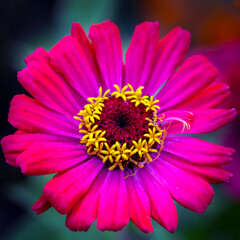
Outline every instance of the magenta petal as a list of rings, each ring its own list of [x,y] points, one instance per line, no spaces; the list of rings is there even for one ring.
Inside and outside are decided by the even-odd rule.
[[[161,160],[165,160],[165,161],[174,165],[188,172],[190,172],[197,175],[204,179],[210,183],[219,183],[228,182],[232,176],[232,174],[217,165],[210,166],[206,166],[201,164],[194,164],[185,159],[185,158],[162,151],[161,154]]]
[[[99,85],[106,89],[106,83],[102,77],[100,71],[99,67],[97,63],[96,57],[96,53],[94,48],[92,44],[88,38],[82,26],[78,23],[73,22],[71,29],[71,35],[77,39],[83,50],[91,66],[91,68],[96,78]]]
[[[163,110],[167,108],[171,107],[182,102],[195,95],[199,91],[206,87],[211,83],[212,83],[217,76],[217,69],[213,66],[211,64],[205,57],[201,56],[194,56],[187,59],[182,65],[167,82],[160,91],[157,96],[161,104],[161,109]]]
[[[141,177],[142,186],[143,185],[145,189],[145,190],[148,195],[151,202],[151,214],[154,220],[155,220],[170,232],[174,232],[177,227],[178,218],[176,208],[171,196],[170,195],[168,191],[163,184],[164,182],[149,170],[150,169],[146,167],[143,169],[139,169],[137,174],[139,175],[139,181]]]
[[[146,87],[149,81],[147,81],[153,66],[154,60],[157,44],[159,40],[159,23],[157,22],[151,23],[153,22],[144,22],[136,27],[129,47],[126,54],[126,84],[131,84],[135,88],[142,86]]]
[[[76,114],[87,102],[82,96],[73,90],[62,77],[55,72],[52,68],[48,62],[44,61],[36,62],[38,61],[32,61],[28,63],[27,67],[18,73],[18,79],[21,84],[34,98],[40,102],[45,106],[51,109],[55,110],[64,114],[69,114],[72,116]]]
[[[164,144],[164,151],[169,152],[176,155],[184,158],[192,163],[198,164],[211,165],[220,165],[228,163],[232,160],[231,154],[235,152],[234,149],[229,148],[213,144],[197,138],[191,137],[179,136],[181,137],[166,137]]]
[[[159,158],[159,159],[153,162],[149,167],[153,172],[155,174],[162,179],[164,185],[169,191],[173,198],[179,203],[186,208],[198,213],[203,213],[211,202],[214,194],[213,189],[206,181],[195,175],[181,169]]]
[[[90,227],[97,217],[97,213],[99,198],[100,195],[102,190],[102,186],[104,182],[105,177],[107,174],[108,169],[104,168],[100,171],[100,172],[98,176],[94,179],[93,183],[90,188],[88,192],[77,202],[71,211],[68,215],[66,219],[66,225],[70,230],[75,231],[87,231]]]
[[[44,212],[50,208],[51,206],[52,208],[52,206],[49,201],[48,201],[44,195],[41,195],[37,202],[32,206],[32,210],[35,211],[36,214],[38,215]]]
[[[27,64],[32,61],[34,61],[39,62],[44,61],[49,63],[49,59],[48,52],[44,49],[42,47],[38,47],[34,52],[25,58],[25,63]]]
[[[82,47],[77,40],[77,39],[71,36],[66,36],[55,45],[49,52],[50,62],[56,72],[61,74],[72,87],[78,92],[86,99],[89,97],[94,97],[98,96],[98,85],[97,78],[95,75],[93,70],[96,66],[92,66],[92,63],[88,61],[88,57],[85,53]]]
[[[17,163],[16,164],[16,159],[19,154],[20,153],[22,152],[27,148],[20,147],[20,149],[17,148],[17,149],[14,148],[14,144],[15,143],[11,144],[12,140],[12,137],[14,140],[16,134],[11,135],[7,136],[2,139],[1,140],[1,146],[3,150],[4,156],[6,160],[7,163],[15,167],[19,167]],[[21,149],[23,148],[23,150]]]
[[[122,230],[128,223],[129,221],[128,200],[126,187],[124,177],[124,173],[120,170],[116,170],[112,171],[108,171],[105,180],[103,184],[102,189],[99,200],[98,210],[97,217],[97,228],[101,231],[109,230],[116,231]]]
[[[225,84],[220,83],[218,84],[213,84],[207,87],[195,95],[184,102],[181,103],[173,107],[175,109],[187,110],[202,109],[214,108],[224,101],[230,94],[229,86]]]
[[[17,163],[16,162],[17,156],[18,158],[19,153],[13,152],[10,153],[4,152],[4,156],[6,160],[6,164],[7,163],[10,165],[15,167],[19,167]]]
[[[103,164],[99,158],[93,158],[82,164],[81,165],[70,170],[63,174],[58,177],[54,178],[47,183],[44,188],[43,192],[47,199],[58,212],[62,214],[66,214],[69,213],[76,201],[80,199],[89,189],[93,181],[100,171],[103,166]]]
[[[198,110],[192,111],[194,115],[194,118],[192,124],[191,122],[191,127],[189,131],[187,132],[190,133],[199,134],[212,132],[226,125],[233,120],[237,113],[235,109],[228,110],[222,109],[208,109],[206,110]]]
[[[11,103],[9,115],[9,121],[15,128],[30,132],[36,132],[52,134],[65,136],[70,137],[81,138],[81,134],[78,133],[78,123],[72,117],[72,119],[44,107],[35,100],[28,97],[24,95],[17,95],[12,99]]]
[[[215,131],[224,126],[233,120],[233,119],[236,115],[236,110],[234,109],[229,110],[221,109],[202,109],[198,110],[195,110],[191,111],[193,114],[193,119],[190,124],[190,128],[189,130],[185,129],[183,132],[183,127],[182,123],[175,123],[171,124],[168,130],[168,135],[183,134],[181,133],[188,134],[198,134],[209,133]]]
[[[150,211],[151,207],[149,198],[145,191],[141,186],[138,181],[136,177],[127,177],[126,181],[126,185],[128,194],[129,208],[130,218],[135,225],[142,231],[146,233],[151,232],[153,232],[153,229],[151,221],[151,215]]]
[[[46,143],[39,143],[31,144],[33,145],[18,156],[16,162],[20,166],[23,173],[27,175],[38,175],[49,174],[65,170],[88,159],[89,157],[85,150],[85,146],[77,144],[44,142]]]
[[[16,163],[16,159],[18,155],[30,147],[35,143],[48,142],[62,142],[75,143],[79,143],[79,140],[77,139],[59,136],[37,133],[21,133],[20,135],[18,130],[15,134],[4,137],[1,141],[1,145],[6,159],[6,162],[11,165],[18,167],[18,164]]]
[[[102,74],[107,84],[108,89],[114,90],[113,85],[116,84],[121,87],[122,83],[122,65],[123,65],[121,41],[119,30],[117,26],[108,20],[106,22],[96,25],[91,25],[89,32],[89,36],[96,51],[96,57]]]
[[[159,42],[157,46],[156,51],[155,61],[149,78],[147,82],[145,82],[146,87],[145,88],[146,92],[150,95],[154,95],[164,82],[169,79],[169,78],[175,71],[182,62],[189,48],[190,44],[190,35],[188,31],[183,30],[179,27],[177,27],[171,31]]]

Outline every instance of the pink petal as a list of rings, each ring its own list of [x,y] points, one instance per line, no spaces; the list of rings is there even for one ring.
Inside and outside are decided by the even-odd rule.
[[[53,206],[49,203],[49,202],[44,195],[41,195],[41,196],[36,203],[32,206],[32,210],[35,211],[36,214],[38,215],[44,212]]]
[[[186,134],[198,134],[209,133],[215,131],[231,122],[236,115],[236,110],[234,109],[229,110],[221,109],[201,109],[199,110],[195,110],[191,111],[193,114],[193,119],[191,123],[190,124],[190,128],[189,130],[185,129],[183,133]],[[172,123],[168,130],[168,135],[170,135],[181,134],[182,132],[183,127],[181,123]]]
[[[136,27],[129,47],[126,54],[126,84],[131,84],[135,88],[142,86],[146,87],[148,82],[147,81],[153,66],[155,53],[156,53],[157,44],[159,40],[159,23],[157,22],[151,23],[153,22],[144,22]]]
[[[162,151],[161,154],[161,159],[178,167],[188,172],[190,172],[197,175],[204,179],[210,183],[215,182],[213,183],[217,183],[228,182],[229,180],[232,176],[232,174],[222,168],[218,166],[208,166],[193,164],[188,161],[185,159],[176,155]]]
[[[36,61],[32,61],[28,63],[27,67],[18,73],[18,79],[21,84],[34,98],[40,102],[45,106],[56,111],[60,112],[64,114],[76,115],[84,106],[87,102],[82,96],[75,92],[61,76],[55,73],[50,64],[45,61],[38,62]]]
[[[144,169],[139,169],[137,175],[141,181],[142,185],[144,186],[145,190],[148,195],[151,202],[151,214],[154,220],[155,220],[170,232],[174,232],[177,227],[178,218],[176,208],[172,199],[168,191],[163,184],[163,181],[159,178],[155,177],[158,175],[152,173],[149,169],[150,168],[145,167]]]
[[[38,47],[34,52],[25,58],[25,63],[27,64],[32,61],[36,61],[39,62],[44,61],[49,63],[49,59],[47,51],[41,47]]]
[[[75,165],[87,160],[89,157],[85,150],[85,146],[77,144],[44,142],[45,143],[39,143],[31,144],[33,145],[18,156],[16,162],[20,166],[23,173],[27,175],[38,175],[49,174],[65,170]]]
[[[17,156],[20,154],[18,153],[13,152],[11,153],[4,153],[4,156],[6,160],[6,163],[15,167],[19,167],[17,163],[16,162]]]
[[[108,169],[107,168],[103,168],[99,174],[94,180],[89,190],[75,205],[71,211],[67,216],[66,221],[66,225],[70,230],[75,231],[87,231],[90,227],[97,217],[97,213],[99,198],[100,195],[102,190],[102,186],[104,182],[105,177],[107,174]]]
[[[155,175],[156,173],[159,179],[160,176],[165,186],[169,191],[173,198],[179,203],[186,208],[198,213],[203,213],[211,202],[214,194],[212,187],[204,180],[200,178],[193,174],[183,170],[159,158],[159,159],[150,164],[149,167]]]
[[[93,72],[96,77],[98,83],[105,89],[106,89],[106,83],[102,77],[100,71],[99,67],[97,63],[96,57],[96,53],[94,48],[92,44],[89,40],[82,26],[78,23],[73,22],[71,29],[71,35],[77,39],[80,45],[81,45],[86,57],[87,57],[89,63],[90,63]]]
[[[198,92],[212,83],[217,76],[217,69],[211,65],[209,61],[205,57],[201,56],[193,56],[188,58],[171,78],[167,82],[160,91],[157,97],[161,104],[160,106],[162,110],[171,107],[184,101],[193,96]]]
[[[89,36],[96,51],[96,55],[99,67],[109,89],[114,90],[113,85],[116,84],[121,87],[122,83],[122,65],[123,65],[121,41],[119,30],[117,26],[109,21],[96,25],[91,25],[89,32]]]
[[[183,30],[179,27],[176,27],[165,36],[158,44],[156,53],[155,60],[150,76],[147,82],[147,86],[144,90],[150,95],[154,95],[164,82],[169,79],[169,78],[175,71],[182,62],[189,48],[190,44],[190,35],[188,31]]]
[[[95,157],[80,165],[70,170],[63,174],[58,177],[54,178],[47,183],[44,188],[43,192],[47,199],[58,212],[62,214],[66,214],[70,212],[75,203],[84,195],[85,195],[91,185],[93,181],[100,171],[103,166],[103,164],[99,158]]]
[[[88,60],[88,55],[87,57],[82,47],[79,43],[76,38],[70,36],[66,36],[60,40],[49,52],[50,62],[56,72],[61,74],[72,87],[86,99],[89,97],[94,97],[98,96],[98,86],[97,77],[92,69],[96,68]]]
[[[178,137],[166,137],[164,144],[164,150],[171,153],[184,158],[190,162],[196,164],[201,164],[213,166],[216,165],[220,165],[228,163],[232,160],[231,154],[235,152],[234,149],[216,145],[194,137],[189,137],[182,136]]]
[[[30,147],[35,143],[46,142],[64,142],[79,143],[79,140],[77,139],[59,136],[53,135],[44,134],[36,133],[24,133],[18,134],[18,132],[15,133],[15,134],[4,137],[1,141],[1,145],[6,159],[6,162],[11,165],[18,167],[18,164],[16,163],[16,159],[18,155]]]
[[[127,225],[129,221],[128,202],[127,192],[124,177],[123,171],[119,170],[112,171],[108,171],[105,180],[103,184],[102,189],[99,200],[97,218],[97,228],[101,231],[109,230],[114,231],[118,231],[123,229]]]
[[[153,232],[153,229],[151,221],[150,205],[150,201],[148,196],[145,191],[141,186],[138,181],[136,177],[132,176],[134,177],[127,177],[126,181],[126,185],[128,194],[129,208],[130,218],[135,225],[142,231],[146,233],[151,232]]]
[[[53,111],[44,107],[35,100],[28,97],[24,95],[16,95],[11,102],[9,116],[9,121],[15,128],[30,132],[36,132],[52,134],[65,136],[70,137],[74,137],[80,139],[81,135],[78,132],[78,124],[76,120],[67,117],[59,113]]]
[[[218,84],[213,84],[207,87],[194,96],[183,102],[173,107],[175,109],[189,110],[198,109],[205,109],[214,108],[224,101],[230,94],[229,86],[225,84],[220,83]]]

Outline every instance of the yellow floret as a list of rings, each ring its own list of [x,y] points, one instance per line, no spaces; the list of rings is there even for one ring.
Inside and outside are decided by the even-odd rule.
[[[104,142],[107,141],[106,138],[102,137],[105,135],[106,131],[99,130],[94,133],[96,134],[91,134],[89,135],[89,139],[87,141],[86,146],[89,147],[91,145],[95,145],[97,149],[98,147],[99,149],[99,144],[100,142]]]
[[[151,96],[149,101],[147,98],[145,101],[145,105],[147,106],[146,111],[147,113],[150,109],[151,110],[155,112],[157,112],[156,108],[157,109],[159,109],[161,108],[157,105],[155,104],[160,101],[158,100],[154,100],[153,102],[153,96]]]
[[[116,142],[115,144],[117,148],[117,149],[113,154],[113,155],[116,159],[114,160],[117,162],[124,161],[128,160],[128,154],[132,151],[129,149],[127,149],[127,145],[125,142],[122,146],[118,143],[120,142]]]
[[[150,127],[149,130],[148,128],[149,132],[148,134],[144,134],[145,137],[149,138],[148,144],[151,145],[153,145],[156,141],[159,144],[163,143],[162,142],[162,140],[160,139],[162,136],[162,131],[158,132],[156,132],[156,128],[154,127],[153,126],[153,131]]]
[[[142,89],[145,87],[140,87],[134,92],[131,86],[130,90],[131,88],[131,95],[127,97],[127,98],[131,100],[131,102],[135,102],[135,107],[137,107],[140,103],[145,104],[145,100],[149,97],[147,96],[141,96],[142,94],[141,88]]]
[[[114,151],[115,153],[116,144],[113,145],[113,147],[112,145],[110,149],[109,145],[105,142],[104,141],[104,145],[106,149],[107,150],[103,150],[99,151],[102,152],[100,153],[104,155],[102,159],[103,159],[103,163],[104,163],[108,160],[112,163],[114,162],[113,155]]]
[[[100,111],[96,110],[92,110],[90,106],[86,105],[84,106],[85,108],[85,110],[87,114],[88,115],[84,117],[84,121],[88,123],[91,121],[93,123],[95,123],[95,119],[101,120],[100,119],[100,117],[99,118],[98,114],[100,115],[101,113]]]
[[[117,98],[121,97],[125,102],[127,100],[127,96],[129,93],[130,92],[125,92],[128,87],[127,85],[122,88],[122,90],[120,90],[119,86],[115,84],[114,87],[115,87],[117,91],[113,92],[112,95],[116,95],[116,99]]]
[[[141,137],[138,141],[139,142],[137,142],[133,140],[132,143],[134,144],[135,148],[132,152],[131,150],[130,156],[134,155],[134,154],[138,153],[139,157],[142,158],[143,153],[147,153],[148,152],[146,148],[145,147],[146,140],[143,140],[143,142]]]

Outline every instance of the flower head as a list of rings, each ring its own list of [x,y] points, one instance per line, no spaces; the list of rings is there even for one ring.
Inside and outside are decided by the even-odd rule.
[[[7,163],[20,168],[27,175],[57,174],[44,187],[42,195],[32,208],[38,215],[53,206],[60,214],[67,214],[66,226],[74,231],[87,231],[93,222],[97,219],[97,226],[100,231],[108,230],[119,231],[131,220],[143,232],[153,232],[151,217],[172,233],[177,228],[177,214],[173,199],[188,209],[200,213],[204,212],[212,200],[213,190],[210,184],[228,181],[232,175],[220,166],[231,161],[232,149],[212,144],[195,137],[185,136],[189,134],[202,134],[214,131],[230,122],[236,114],[235,110],[215,109],[223,100],[222,95],[218,95],[220,87],[225,93],[229,91],[225,84],[213,84],[218,72],[204,56],[193,56],[182,62],[189,46],[190,34],[178,27],[174,29],[159,41],[159,23],[146,22],[137,26],[126,54],[125,65],[123,62],[120,35],[117,26],[108,21],[90,27],[89,34],[90,41],[79,24],[73,23],[70,37],[66,36],[48,52],[39,47],[33,54],[26,58],[27,67],[17,74],[19,81],[32,96],[18,95],[12,99],[8,121],[18,129],[15,134],[5,137],[1,142]]]

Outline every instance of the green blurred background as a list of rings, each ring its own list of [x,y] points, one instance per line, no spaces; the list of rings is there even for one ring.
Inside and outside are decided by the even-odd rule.
[[[147,20],[151,21],[158,20],[160,25],[161,38],[175,26],[180,26],[190,31],[192,36],[190,54],[201,51],[208,54],[223,76],[220,81],[225,81],[232,86],[234,98],[228,102],[228,106],[234,106],[238,108],[240,101],[240,80],[239,76],[240,68],[240,1],[222,0],[180,0],[104,0],[100,1],[94,0],[0,0],[0,77],[1,105],[0,118],[1,138],[15,131],[7,121],[7,117],[10,100],[15,94],[26,93],[17,81],[17,72],[25,67],[24,58],[30,54],[39,46],[44,47],[47,51],[64,36],[70,33],[71,22],[80,22],[87,32],[91,24],[95,24],[109,19],[119,26],[121,34],[124,53],[129,44],[135,25]],[[212,203],[205,213],[200,215],[185,209],[177,204],[179,219],[179,225],[175,234],[169,233],[153,221],[155,232],[150,234],[143,234],[132,224],[120,232],[99,232],[94,224],[87,233],[81,232],[72,232],[65,227],[65,217],[51,209],[37,217],[30,208],[40,195],[44,186],[51,176],[39,176],[35,177],[23,176],[20,170],[7,165],[1,151],[0,184],[0,239],[22,240],[41,239],[63,240],[82,239],[180,239],[212,239],[240,239],[240,180],[238,181],[240,173],[240,162],[237,151],[234,158],[234,165],[229,165],[229,169],[235,173],[231,183],[214,186],[215,196]],[[238,116],[232,124],[214,133],[205,135],[204,139],[215,143],[238,148],[240,142],[239,131],[240,121]],[[226,71],[226,60],[229,65]],[[228,57],[221,52],[226,52]],[[236,68],[232,69],[233,64]]]

